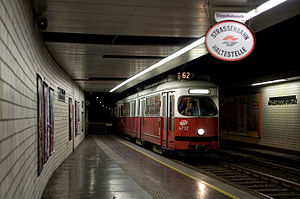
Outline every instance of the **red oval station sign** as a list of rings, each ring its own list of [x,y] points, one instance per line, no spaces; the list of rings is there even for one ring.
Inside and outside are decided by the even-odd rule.
[[[253,51],[255,44],[255,39],[254,35],[250,29],[245,25],[239,22],[235,21],[223,21],[216,24],[211,28],[207,31],[205,39],[205,44],[208,51],[214,56],[219,59],[227,61],[235,61],[240,60],[246,57]]]

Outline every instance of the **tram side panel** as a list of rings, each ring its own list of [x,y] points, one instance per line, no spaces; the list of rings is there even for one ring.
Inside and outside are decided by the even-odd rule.
[[[160,133],[161,135],[160,128],[160,117],[144,117],[143,119],[142,130],[142,134],[141,139],[155,144],[157,145],[161,145],[161,138]]]
[[[130,131],[131,133],[130,128],[130,118],[125,116],[123,119],[123,124],[124,122],[123,129],[123,133],[129,135],[131,134]]]
[[[132,134],[131,132],[132,137],[138,138],[137,137],[137,117],[133,117],[131,122],[132,126],[131,128],[132,130]]]
[[[136,137],[137,139],[141,139],[141,117],[136,117]]]
[[[120,134],[123,133],[123,120],[121,116],[121,104],[120,106],[119,104],[115,106],[114,111],[114,117],[115,117],[114,121],[115,123],[114,122],[115,126],[115,131]]]

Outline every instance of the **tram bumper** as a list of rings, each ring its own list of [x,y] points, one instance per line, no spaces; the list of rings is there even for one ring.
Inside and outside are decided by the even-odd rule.
[[[205,150],[214,150],[218,149],[218,136],[201,137],[197,137],[185,136],[186,137],[180,136],[175,136],[175,149],[184,150],[207,151]]]
[[[195,150],[200,151],[207,150],[209,146],[208,144],[206,145],[190,145],[191,148],[195,147]]]

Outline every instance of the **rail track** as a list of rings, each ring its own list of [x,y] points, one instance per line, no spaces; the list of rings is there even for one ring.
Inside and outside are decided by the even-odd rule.
[[[300,166],[299,166],[293,162],[280,160],[272,159],[264,157],[260,157],[249,154],[243,153],[227,150],[222,150],[218,152],[219,160],[220,158],[221,157],[227,159],[226,162],[230,162],[230,158],[232,160],[237,160],[235,161],[231,161],[234,162],[238,161],[240,165],[248,166],[250,162],[251,164],[251,168],[254,170],[260,171],[264,173],[276,176],[293,182],[300,183]]]
[[[200,172],[237,187],[253,194],[261,198],[296,199],[300,199],[300,171],[296,168],[271,162],[265,160],[261,160],[246,154],[242,155],[221,151],[222,152],[211,155],[192,156],[179,156],[175,161]]]

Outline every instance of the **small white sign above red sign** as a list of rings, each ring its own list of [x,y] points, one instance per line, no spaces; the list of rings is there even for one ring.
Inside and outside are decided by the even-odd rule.
[[[211,28],[207,31],[205,39],[205,44],[208,51],[215,57],[222,60],[229,61],[235,61],[243,59],[249,55],[253,51],[255,44],[255,37],[252,31],[245,25],[239,22],[235,21],[223,21],[216,24]]]
[[[244,23],[245,23],[246,19],[247,19],[246,15],[248,14],[246,13],[240,12],[236,13],[238,12],[215,12],[214,17],[215,17],[215,21],[218,22],[229,20],[238,21]]]

